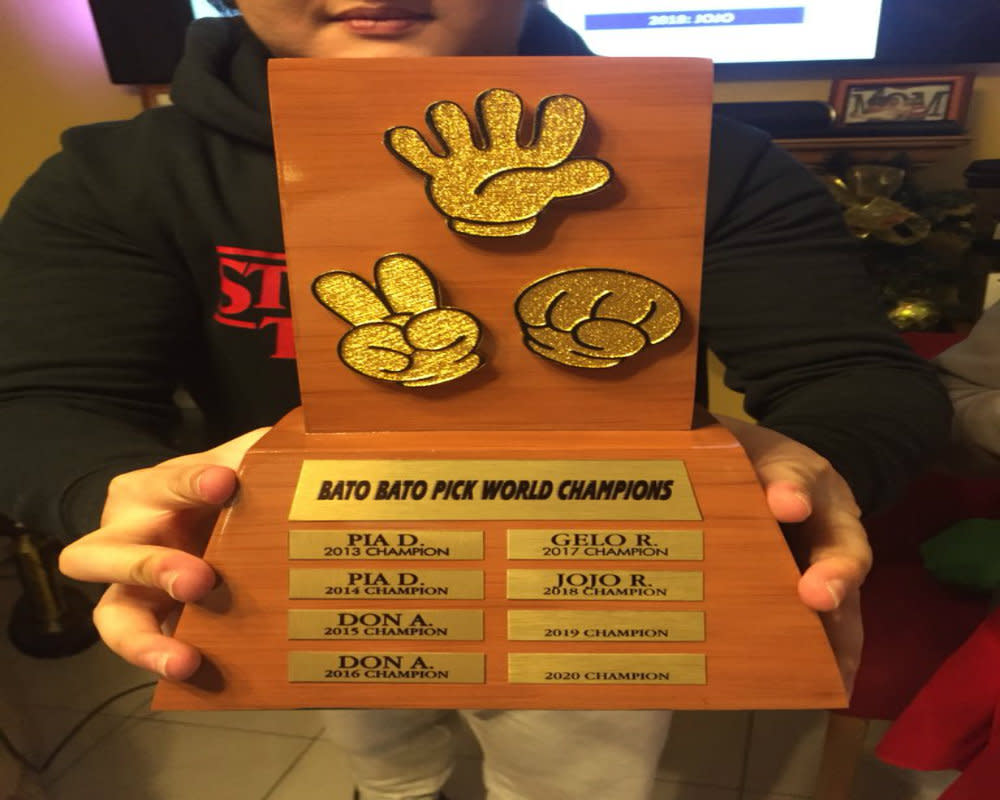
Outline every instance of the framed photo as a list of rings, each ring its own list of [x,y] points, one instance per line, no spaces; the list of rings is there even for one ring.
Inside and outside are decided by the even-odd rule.
[[[840,78],[833,81],[830,101],[836,112],[838,126],[860,126],[873,123],[938,123],[947,121],[962,125],[965,121],[974,78],[972,72],[948,75],[928,76],[913,76],[901,78]]]

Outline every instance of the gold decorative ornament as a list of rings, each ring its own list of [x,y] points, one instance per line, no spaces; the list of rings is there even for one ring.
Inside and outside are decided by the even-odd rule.
[[[681,306],[675,295],[660,283],[634,273],[611,269],[585,268],[562,272],[536,281],[523,290],[516,301],[515,312],[522,328],[525,344],[538,355],[567,366],[587,368],[605,368],[614,366],[649,347],[665,340],[677,330],[682,318]]]
[[[532,230],[540,213],[556,198],[579,196],[596,191],[607,184],[612,176],[612,167],[597,158],[570,158],[583,132],[587,115],[583,102],[567,94],[544,98],[538,105],[533,142],[523,146],[518,139],[523,113],[522,98],[506,89],[491,89],[477,97],[476,108],[479,130],[474,133],[470,120],[458,104],[448,101],[435,102],[427,111],[427,123],[440,141],[443,153],[436,153],[417,129],[402,126],[389,129],[383,138],[388,149],[402,161],[427,176],[427,193],[432,203],[449,221],[449,227],[457,233],[486,237],[520,236]]]
[[[933,300],[926,297],[902,297],[888,313],[889,320],[899,331],[926,331],[933,330],[940,322],[943,315],[939,305]]]
[[[324,306],[353,327],[340,341],[337,351],[345,365],[364,376],[409,387],[427,387],[455,380],[476,369],[483,362],[475,350],[481,336],[481,326],[476,318],[461,310],[440,306],[437,285],[431,273],[415,258],[402,254],[390,254],[376,262],[374,288],[356,274],[344,271],[331,271],[316,278],[312,285],[314,295]]]

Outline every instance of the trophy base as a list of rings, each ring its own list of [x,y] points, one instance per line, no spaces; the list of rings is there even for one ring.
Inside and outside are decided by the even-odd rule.
[[[205,660],[196,675],[186,683],[159,682],[153,709],[317,708],[736,709],[845,707],[846,697],[833,654],[817,615],[802,605],[795,590],[799,574],[743,449],[717,422],[683,431],[476,431],[307,434],[297,410],[283,420],[249,452],[241,468],[239,498],[220,520],[204,555],[222,580],[205,601],[185,607],[175,635],[201,649]],[[402,466],[421,481],[366,481]],[[644,481],[633,476],[674,470],[672,480]],[[346,467],[358,480],[323,480]],[[618,476],[608,481],[587,480],[594,473]],[[497,475],[526,476],[523,480],[471,477]]]

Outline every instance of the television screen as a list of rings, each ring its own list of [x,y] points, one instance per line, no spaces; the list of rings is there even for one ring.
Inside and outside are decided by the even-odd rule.
[[[690,56],[710,58],[722,65],[835,63],[920,64],[925,65],[1000,61],[1000,2],[996,0],[547,0],[547,6],[578,32],[594,52],[611,56]]]
[[[593,52],[608,56],[663,56],[706,57],[721,63],[858,60],[875,57],[882,0],[700,0],[548,0],[548,7],[579,32]]]
[[[880,64],[938,65],[1000,61],[1000,0],[703,0],[547,0],[547,6],[581,34],[593,50],[604,55],[709,57],[720,65],[720,75],[773,70],[783,75],[802,74],[805,68],[846,70],[853,65]],[[89,0],[114,83],[149,84],[168,83],[183,47],[185,28],[192,18],[221,15],[208,0],[158,0],[149,3],[132,0]]]
[[[220,12],[207,0],[190,0],[192,14],[193,18],[212,17],[221,16]]]

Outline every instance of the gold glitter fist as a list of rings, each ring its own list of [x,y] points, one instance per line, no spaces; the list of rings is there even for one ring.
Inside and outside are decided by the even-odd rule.
[[[516,314],[521,324],[526,344],[532,351],[550,360],[573,367],[598,368],[611,367],[672,335],[679,326],[682,315],[680,304],[672,292],[657,282],[633,273],[609,269],[579,269],[560,273],[538,280],[523,290],[516,302]]]
[[[324,306],[354,327],[340,341],[337,352],[348,367],[365,376],[411,387],[426,387],[458,379],[481,365],[481,358],[474,352],[482,331],[476,318],[460,310],[440,307],[437,289],[433,276],[419,261],[402,253],[382,257],[375,265],[375,288],[353,273],[335,270],[321,275],[313,282],[313,293]]]
[[[418,130],[408,127],[394,127],[385,134],[385,145],[405,163],[428,176],[427,192],[435,207],[449,219],[449,228],[461,234],[489,237],[504,237],[525,234],[534,228],[537,216],[556,198],[578,196],[601,189],[613,175],[610,166],[595,158],[569,159],[586,123],[586,109],[581,101],[567,94],[543,99],[538,107],[534,142],[524,147],[517,140],[523,112],[522,99],[512,91],[494,88],[480,95],[476,102],[480,143],[476,142],[469,119],[457,104],[443,100],[428,108],[427,121],[443,146],[443,156],[434,152]]]

